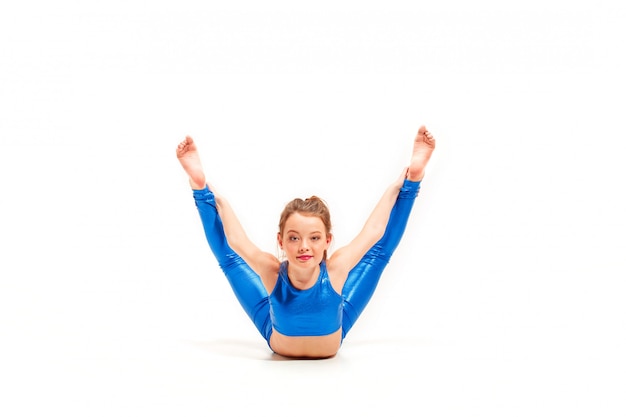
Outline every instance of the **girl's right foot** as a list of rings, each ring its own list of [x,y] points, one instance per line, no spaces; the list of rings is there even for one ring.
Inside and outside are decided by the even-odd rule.
[[[206,180],[201,161],[195,144],[193,140],[189,135],[186,139],[179,144],[176,150],[177,157],[183,168],[189,177],[190,184],[193,189],[204,189],[206,186]]]

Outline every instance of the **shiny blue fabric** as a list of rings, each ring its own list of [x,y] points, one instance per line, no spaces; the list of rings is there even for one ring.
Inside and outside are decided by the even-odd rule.
[[[193,195],[209,245],[220,266],[245,312],[268,343],[273,330],[272,319],[270,311],[269,295],[265,289],[260,278],[247,264],[244,260],[229,247],[224,232],[222,223],[218,214],[213,193],[206,187],[202,190],[194,190]],[[398,245],[405,230],[414,201],[419,191],[420,183],[405,180],[391,213],[384,236],[368,251],[357,265],[352,269],[342,290],[343,299],[341,325],[343,338],[345,337],[367,305],[377,286],[381,275]],[[326,323],[320,326],[320,333],[322,328],[337,327]],[[278,321],[291,319],[288,317],[280,317]]]
[[[364,256],[355,267],[351,270],[342,290],[342,294],[344,298],[344,311],[342,325],[342,331],[344,339],[370,300],[377,286],[383,271],[397,247],[405,231],[409,216],[420,188],[421,182],[413,182],[405,180],[391,213],[384,235]]]
[[[272,331],[272,326],[269,311],[269,298],[260,278],[239,255],[234,252],[228,244],[224,231],[222,222],[218,214],[214,196],[212,192],[206,186],[204,190],[194,190],[193,194],[196,206],[198,210],[209,245],[218,263],[228,280],[238,300],[247,314],[264,338],[269,342]]]
[[[320,264],[320,274],[314,286],[305,290],[296,289],[291,283],[287,273],[289,262],[285,261],[281,265],[276,286],[270,295],[270,316],[274,329],[285,336],[320,336],[332,334],[341,328],[342,322],[342,311],[343,297],[334,290],[329,279],[325,261]]]

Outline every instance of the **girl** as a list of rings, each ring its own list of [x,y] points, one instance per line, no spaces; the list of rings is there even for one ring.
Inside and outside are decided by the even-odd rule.
[[[424,174],[426,165],[435,147],[435,140],[430,132],[421,125],[414,141],[409,167],[404,169],[401,177],[389,186],[373,210],[362,229],[352,241],[329,256],[327,252],[332,240],[330,216],[328,209],[322,200],[314,196],[305,200],[295,199],[286,206],[280,218],[277,239],[279,247],[284,251],[286,260],[282,262],[275,256],[258,248],[247,236],[228,202],[208,186],[196,146],[189,136],[177,146],[177,157],[188,176],[196,206],[199,212],[209,245],[242,306],[275,353],[288,357],[305,358],[326,358],[334,356],[338,351],[344,338],[368,303],[376,287],[383,270],[400,241]]]

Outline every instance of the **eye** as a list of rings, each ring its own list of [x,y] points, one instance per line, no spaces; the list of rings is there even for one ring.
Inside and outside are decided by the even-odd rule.
[[[311,238],[313,241],[317,241],[321,239],[321,237],[319,236],[314,236]]]
[[[297,241],[298,239],[298,237],[296,236],[290,236],[288,239],[291,241]]]

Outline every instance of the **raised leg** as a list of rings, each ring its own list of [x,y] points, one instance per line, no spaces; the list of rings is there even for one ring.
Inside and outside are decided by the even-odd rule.
[[[391,213],[384,236],[368,251],[357,265],[351,270],[342,290],[342,294],[344,298],[344,311],[342,329],[344,338],[367,305],[377,286],[383,271],[400,242],[408,221],[409,216],[418,193],[425,170],[426,165],[435,147],[435,140],[423,125],[418,131],[415,139],[408,174]]]
[[[269,298],[260,278],[239,255],[232,250],[228,244],[225,236],[222,223],[217,211],[213,194],[205,186],[205,190],[193,190],[195,203],[200,215],[207,240],[212,251],[242,307],[268,343],[272,330],[269,307]]]
[[[268,342],[271,335],[272,329],[270,318],[268,294],[263,286],[260,278],[245,262],[242,258],[231,249],[227,242],[222,223],[217,211],[214,194],[208,188],[199,155],[196,146],[191,137],[187,138],[177,146],[177,156],[184,170],[189,176],[189,181],[193,191],[193,197],[201,219],[207,240],[212,251],[240,303],[259,331]]]

